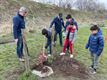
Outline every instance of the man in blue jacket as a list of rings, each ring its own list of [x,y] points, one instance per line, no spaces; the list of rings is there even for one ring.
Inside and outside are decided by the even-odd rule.
[[[55,30],[54,39],[54,46],[56,44],[57,36],[57,34],[59,34],[60,46],[62,46],[63,45],[62,40],[62,25],[65,29],[64,24],[64,22],[62,17],[62,13],[58,13],[60,14],[52,20],[54,21],[52,21],[50,27],[51,29],[54,23]]]
[[[86,49],[88,49],[88,47],[91,54],[92,60],[92,64],[90,68],[94,69],[93,70],[93,72],[91,73],[95,74],[96,72],[97,67],[98,63],[99,56],[100,56],[103,50],[104,46],[104,42],[103,35],[99,34],[99,27],[97,25],[93,25],[90,29],[92,33],[89,38],[88,42],[86,46]]]
[[[18,12],[16,16],[13,17],[13,33],[15,41],[17,45],[17,53],[19,60],[20,61],[24,61],[23,56],[23,44],[22,33],[22,29],[25,29],[25,24],[24,17],[26,16],[27,12],[25,7],[21,7]]]

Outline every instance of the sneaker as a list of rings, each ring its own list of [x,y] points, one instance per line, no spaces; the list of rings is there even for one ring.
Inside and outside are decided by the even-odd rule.
[[[89,69],[93,69],[93,68],[92,64],[89,68]]]
[[[26,59],[20,58],[19,57],[19,61],[24,62],[25,60]]]
[[[96,72],[97,74],[96,69],[93,68],[93,71],[92,69],[91,74],[96,74]]]
[[[97,73],[94,69],[91,74],[96,74]]]
[[[73,56],[74,55],[70,54],[70,58],[73,58]]]
[[[48,54],[48,57],[52,56],[50,55],[52,54]]]
[[[63,52],[59,54],[61,55],[59,56],[65,55],[65,53]]]
[[[90,65],[89,69],[92,70],[93,69]]]

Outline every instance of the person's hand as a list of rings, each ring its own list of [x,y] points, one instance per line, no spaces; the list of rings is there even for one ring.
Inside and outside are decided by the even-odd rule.
[[[104,40],[107,41],[107,37],[105,37]]]
[[[74,41],[72,41],[71,44],[74,44]]]
[[[18,40],[19,39],[15,39],[15,43],[17,44]]]
[[[52,28],[49,28],[49,31],[52,32]]]
[[[25,39],[25,34],[24,35],[23,33],[22,38]]]

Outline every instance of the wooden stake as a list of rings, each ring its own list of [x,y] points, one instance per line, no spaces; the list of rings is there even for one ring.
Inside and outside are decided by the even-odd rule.
[[[25,37],[25,33],[23,28],[22,33],[23,45],[23,47],[24,51],[23,49],[25,60],[25,65],[26,73],[28,74],[30,71],[30,66],[29,57],[29,53],[26,41]]]

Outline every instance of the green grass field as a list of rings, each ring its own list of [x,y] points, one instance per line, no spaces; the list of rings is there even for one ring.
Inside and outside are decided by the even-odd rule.
[[[10,43],[12,44],[6,44],[0,45],[0,80],[10,80],[9,77],[10,79],[14,71],[18,69],[19,71],[21,68],[19,64],[15,50],[16,46],[15,43]],[[78,61],[79,60],[87,66],[87,67],[90,66],[91,62],[90,57],[88,50],[85,49],[85,45],[87,42],[88,38],[90,34],[90,32],[89,27],[84,27],[86,26],[79,28],[79,30],[77,38],[75,44],[75,51],[78,52],[77,56],[75,57]],[[38,32],[34,32],[36,33],[27,33],[27,43],[28,45],[31,58],[31,63],[35,63],[37,58],[37,55],[41,52],[44,41],[45,41],[43,36]],[[106,80],[107,78],[107,59],[106,61],[107,57],[107,53],[106,55],[107,51],[107,40],[105,43],[105,47],[102,55],[100,59],[99,67],[98,72],[95,76],[91,76],[89,80]],[[18,77],[18,79],[19,80],[41,80],[43,79],[40,79],[36,76],[32,74],[28,76],[27,77],[25,73],[21,73]],[[61,80],[66,80],[68,79],[64,78],[60,77],[60,76],[56,78],[54,76],[50,77],[43,80],[57,80],[63,79]],[[55,53],[60,53],[61,49],[59,45],[59,41],[57,41],[58,45],[57,43],[56,51],[58,51]],[[105,28],[102,28],[104,36],[107,34],[107,32]],[[69,79],[68,80],[72,80],[74,79],[70,79],[73,77],[71,75],[71,78]],[[17,79],[13,79],[13,80],[17,80]],[[79,80],[81,79],[77,79],[75,80]],[[16,76],[17,78],[17,73]]]

